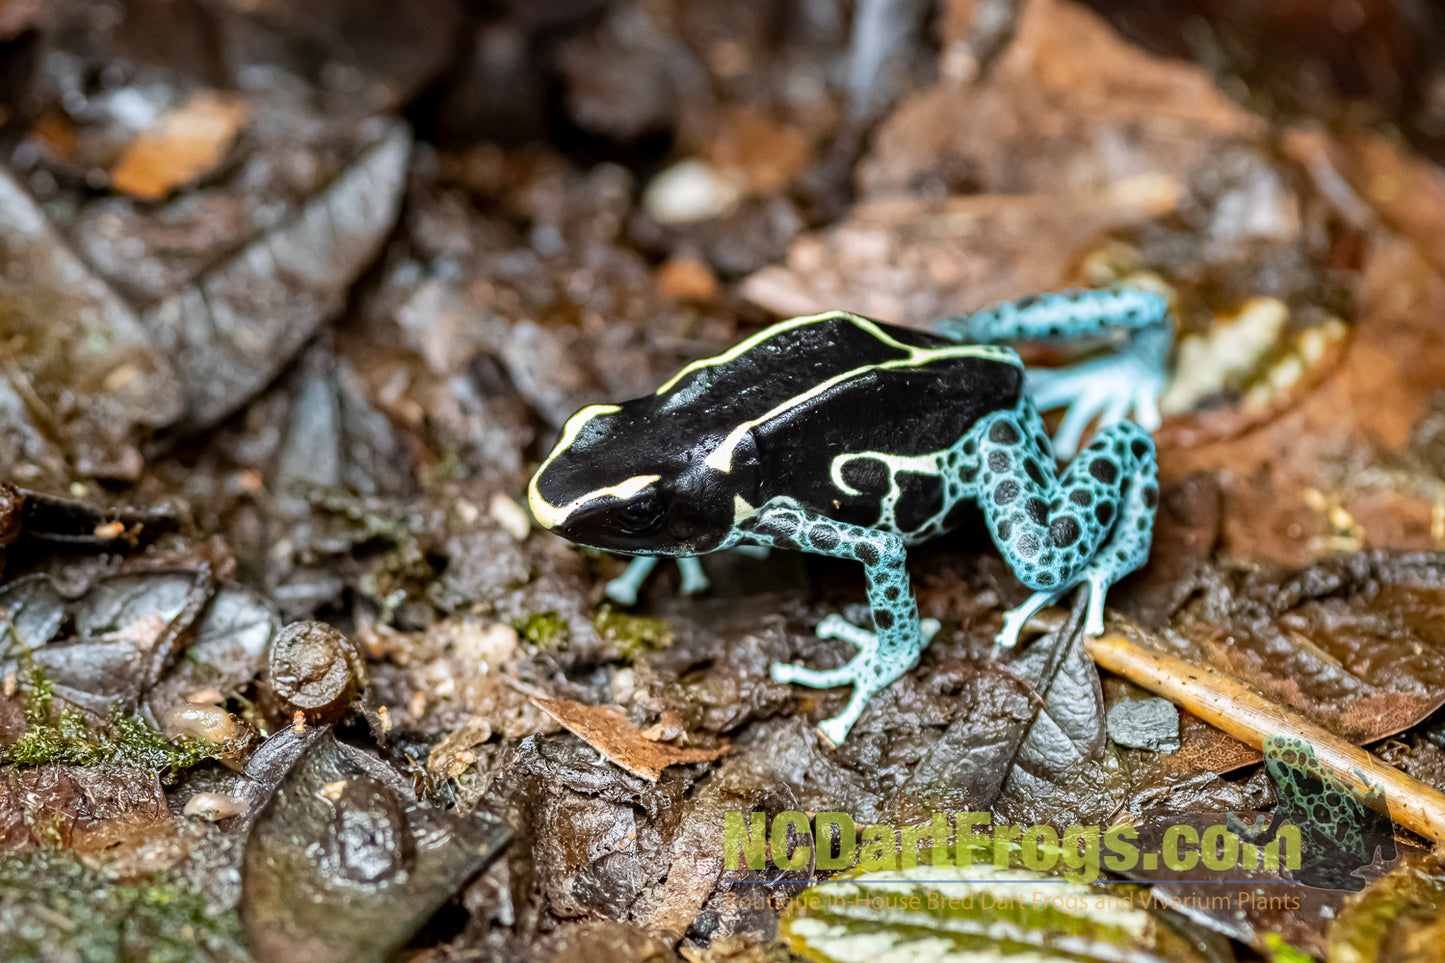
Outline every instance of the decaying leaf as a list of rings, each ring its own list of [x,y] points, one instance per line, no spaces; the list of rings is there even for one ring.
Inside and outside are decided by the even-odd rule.
[[[511,834],[503,822],[482,812],[462,817],[419,803],[404,780],[388,766],[324,733],[302,744],[300,756],[255,822],[246,845],[240,912],[256,954],[264,960],[305,959],[323,963],[379,963],[411,936],[466,879],[495,857]]]
[[[121,156],[111,174],[111,183],[117,188],[145,200],[156,200],[206,174],[224,159],[247,115],[246,102],[236,97],[208,91],[194,93],[186,102],[161,116],[155,126],[141,133]]]
[[[0,282],[0,464],[8,465],[12,480],[27,484],[68,482],[71,463],[77,473],[135,479],[143,466],[137,445],[146,431],[166,426],[182,415],[183,403],[177,371],[151,329],[116,292],[82,262],[50,224],[44,212],[18,182],[0,168],[0,258],[9,266]]]
[[[1438,858],[1421,858],[1406,863],[1349,902],[1329,931],[1328,956],[1330,963],[1374,963],[1378,961],[1436,959],[1445,940],[1445,879]]]
[[[607,706],[588,706],[571,700],[535,698],[531,702],[596,749],[612,762],[632,773],[655,782],[667,766],[714,760],[728,750],[726,744],[714,749],[686,749],[651,740],[629,721],[619,708]]]
[[[396,216],[411,142],[409,131],[398,123],[390,127],[354,164],[289,220],[261,235],[229,260],[202,275],[147,310],[144,323],[171,356],[181,360],[177,369],[186,397],[183,426],[193,430],[207,426],[227,414],[270,381],[295,352],[342,303],[349,284],[374,255]]]
[[[1097,888],[1018,868],[998,869],[989,861],[965,866],[928,866],[868,872],[815,884],[794,898],[781,919],[780,934],[794,952],[818,963],[872,963],[880,958],[914,959],[950,963],[1012,960],[1027,952],[1029,959],[1095,961],[1165,958],[1195,963],[1223,959],[1205,943],[1191,945],[1175,936],[1132,891]]]

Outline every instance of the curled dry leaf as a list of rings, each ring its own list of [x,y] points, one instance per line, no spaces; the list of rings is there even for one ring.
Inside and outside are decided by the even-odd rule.
[[[122,154],[111,175],[111,183],[115,188],[145,200],[156,200],[210,172],[224,159],[247,116],[246,103],[239,98],[212,91],[200,91],[162,116],[154,126],[142,132]]]
[[[629,721],[619,708],[606,706],[587,706],[571,700],[555,700],[535,697],[532,703],[596,749],[609,760],[629,772],[655,782],[660,778],[662,770],[668,766],[688,763],[712,761],[727,751],[727,744],[711,749],[684,749],[653,741]]]

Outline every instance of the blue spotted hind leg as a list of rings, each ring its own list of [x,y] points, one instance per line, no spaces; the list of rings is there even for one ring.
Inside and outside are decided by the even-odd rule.
[[[840,669],[816,670],[789,664],[773,664],[771,674],[774,681],[821,688],[853,683],[853,692],[844,712],[819,724],[818,729],[834,745],[841,743],[861,714],[870,697],[915,665],[922,648],[939,626],[930,619],[921,624],[905,566],[906,550],[900,535],[835,521],[806,511],[790,498],[773,499],[737,527],[740,537],[756,544],[856,560],[864,564],[868,591],[876,632],[863,630],[835,615],[825,619],[816,632],[820,637],[845,639],[857,647],[859,652]]]
[[[1119,285],[1107,290],[1074,290],[1004,303],[972,315],[942,320],[935,327],[940,334],[964,342],[989,344],[1046,341],[1055,342],[1127,334],[1127,344],[1114,354],[1066,367],[1050,369],[1030,368],[1025,378],[1037,410],[1066,409],[1053,443],[1060,457],[1071,459],[1088,424],[1097,416],[1101,428],[1131,415],[1147,432],[1159,428],[1158,398],[1163,392],[1172,340],[1167,301],[1157,294]]]
[[[1103,631],[1103,605],[1108,588],[1124,575],[1142,565],[1147,558],[1158,497],[1153,441],[1141,427],[1125,420],[1105,426],[1059,477],[1043,423],[1026,397],[1015,410],[991,413],[975,425],[972,433],[978,441],[978,499],[993,538],[1017,578],[1036,592],[1021,606],[1009,612],[997,640],[1003,646],[1015,645],[1022,627],[1039,608],[1052,603],[1075,586],[1085,585],[1090,593],[1085,631],[1095,635]]]

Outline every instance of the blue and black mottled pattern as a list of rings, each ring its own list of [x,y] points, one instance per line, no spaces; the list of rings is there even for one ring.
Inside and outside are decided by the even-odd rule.
[[[965,504],[978,503],[1004,559],[1034,594],[1006,616],[999,643],[1012,646],[1032,612],[1078,585],[1089,590],[1088,632],[1102,631],[1103,603],[1108,587],[1147,557],[1157,496],[1152,440],[1138,425],[1116,419],[1115,395],[1138,403],[1141,388],[1126,373],[1157,365],[1157,346],[1169,339],[1162,299],[1129,289],[1047,296],[943,323],[939,330],[992,342],[1101,333],[1122,325],[1152,353],[1129,350],[1118,356],[1062,370],[1050,387],[1050,404],[1110,402],[1092,444],[1059,474],[1049,438],[1030,397],[1019,358],[1007,347],[967,344],[842,313],[783,321],[722,354],[690,364],[652,395],[619,405],[593,406],[576,414],[528,489],[534,514],[544,525],[584,545],[647,556],[689,556],[739,545],[779,547],[856,560],[864,566],[874,632],[829,617],[818,629],[821,636],[845,638],[859,649],[845,667],[823,671],[777,664],[773,678],[819,687],[853,683],[853,696],[844,712],[818,727],[834,743],[844,738],[872,695],[914,665],[933,627],[921,624],[906,572],[906,547],[948,530]],[[614,585],[631,597],[649,567],[644,562]]]

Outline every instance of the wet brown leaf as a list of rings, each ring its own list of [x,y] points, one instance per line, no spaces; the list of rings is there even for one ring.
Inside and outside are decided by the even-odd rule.
[[[116,765],[94,766],[49,765],[32,768],[6,767],[0,771],[0,848],[11,850],[37,847],[84,848],[83,837],[111,832],[116,821],[129,825],[166,821],[171,815],[156,773]]]
[[[632,773],[655,782],[659,779],[664,768],[687,763],[712,761],[728,750],[727,744],[711,749],[685,749],[649,739],[627,719],[621,709],[609,706],[588,706],[571,700],[534,698],[531,702],[596,749],[612,762]]]
[[[1186,607],[1170,636],[1186,658],[1228,674],[1357,744],[1368,743],[1411,727],[1445,702],[1445,569],[1436,557],[1381,554],[1334,558],[1300,570],[1245,576],[1231,588],[1221,588]]]

